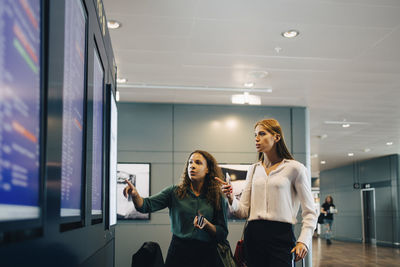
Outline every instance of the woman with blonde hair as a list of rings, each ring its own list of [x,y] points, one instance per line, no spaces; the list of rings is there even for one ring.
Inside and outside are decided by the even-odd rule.
[[[283,132],[277,120],[273,119],[264,119],[255,124],[255,145],[259,160],[249,168],[246,180],[246,184],[239,201],[232,196],[232,186],[217,178],[219,182],[223,184],[222,188],[235,215],[242,218],[248,218],[248,223],[244,235],[244,244],[245,256],[248,267],[271,266],[291,266],[293,252],[296,256],[296,261],[305,257],[308,251],[317,220],[310,184],[310,180],[305,166],[294,159],[287,148],[284,139]],[[296,218],[300,204],[302,208],[302,229],[297,243],[293,233],[293,226],[296,222]]]
[[[228,233],[227,224],[226,201],[221,191],[220,185],[213,177],[222,177],[222,173],[215,159],[210,153],[200,150],[196,150],[190,154],[181,177],[181,182],[177,185],[173,185],[166,188],[159,193],[148,198],[142,198],[137,191],[133,184],[128,181],[124,191],[125,196],[131,195],[134,204],[137,210],[143,213],[154,212],[168,207],[171,224],[171,229],[173,234],[166,260],[166,266],[179,267],[186,267],[190,266],[195,267],[215,266],[219,263],[217,252],[217,242],[225,242]]]

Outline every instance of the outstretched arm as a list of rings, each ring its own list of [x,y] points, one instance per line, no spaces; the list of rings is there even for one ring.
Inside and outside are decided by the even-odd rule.
[[[139,194],[135,187],[130,181],[126,179],[125,181],[127,184],[128,185],[124,188],[123,193],[126,198],[127,198],[129,194],[131,196],[136,209],[141,208],[143,205],[143,199]]]

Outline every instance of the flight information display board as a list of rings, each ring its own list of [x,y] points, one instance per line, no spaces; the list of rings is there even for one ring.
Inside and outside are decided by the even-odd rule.
[[[104,73],[103,68],[97,51],[94,51],[94,60],[93,83],[93,142],[92,146],[93,150],[92,165],[92,215],[102,214],[102,196],[103,158],[103,97],[104,85],[103,87]]]
[[[109,180],[109,226],[114,226],[117,222],[117,148],[118,126],[118,114],[117,105],[112,92],[111,92],[110,115],[110,166],[109,171],[110,169]]]
[[[86,17],[84,9],[80,0],[70,0],[65,2],[65,18],[64,63],[63,100],[63,117],[62,140],[62,163],[61,194],[61,208],[60,213],[61,217],[77,216],[81,215],[83,185],[82,181],[83,173],[83,157],[84,151],[83,138],[84,140],[85,118],[84,110],[85,102],[85,72],[86,50]]]
[[[2,0],[0,4],[0,222],[15,220],[36,219],[40,217],[40,167],[41,100],[41,87],[40,83],[41,69],[41,0]]]

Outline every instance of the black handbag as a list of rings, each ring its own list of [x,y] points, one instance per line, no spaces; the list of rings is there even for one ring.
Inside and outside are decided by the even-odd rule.
[[[325,215],[323,213],[319,213],[321,214],[318,216],[318,224],[324,224],[324,219]]]

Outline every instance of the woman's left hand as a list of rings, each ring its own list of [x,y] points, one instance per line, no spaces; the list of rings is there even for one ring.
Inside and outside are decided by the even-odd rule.
[[[208,220],[204,217],[203,216],[203,221],[202,225],[200,225],[198,224],[198,220],[199,216],[196,216],[194,219],[193,223],[195,228],[202,229],[204,229],[205,226],[209,224]]]
[[[291,253],[293,253],[294,252],[296,256],[295,260],[296,262],[302,259],[307,255],[308,251],[308,250],[305,244],[301,243],[302,242],[297,242],[296,246],[292,249]]]

